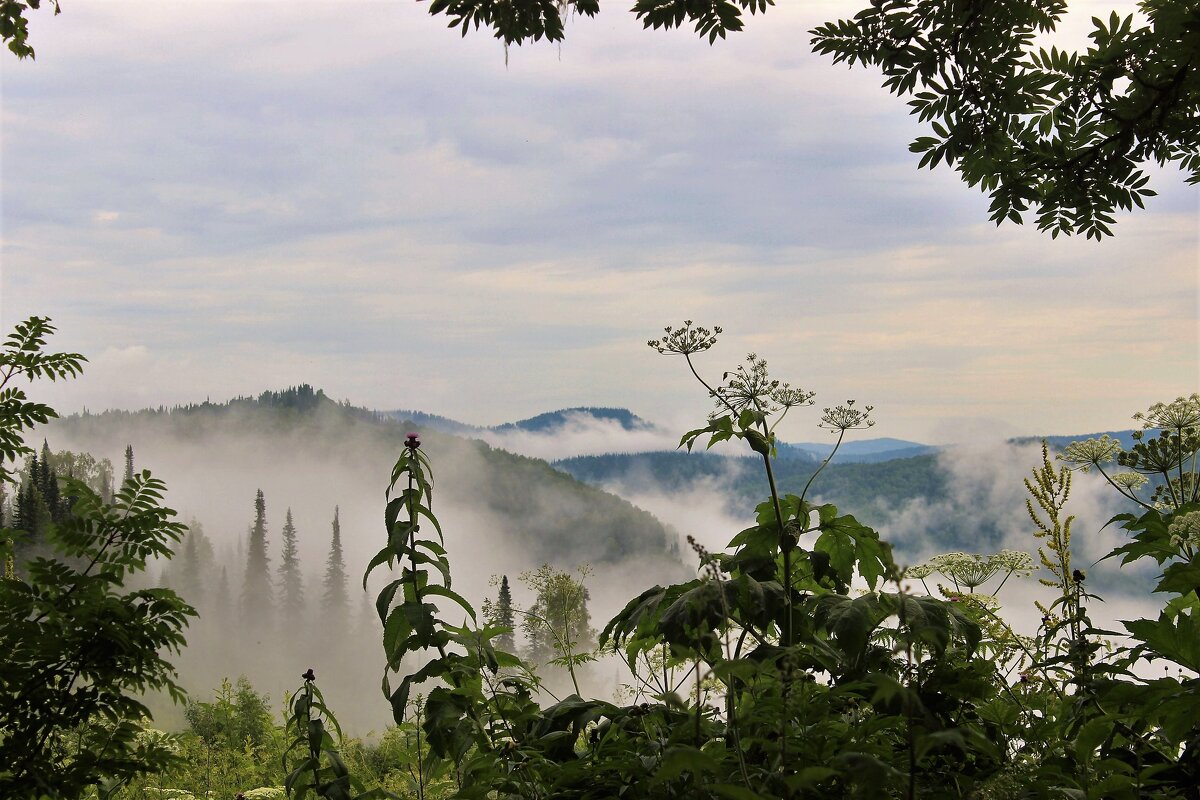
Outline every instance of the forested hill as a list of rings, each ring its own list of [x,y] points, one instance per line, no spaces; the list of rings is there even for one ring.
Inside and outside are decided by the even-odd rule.
[[[769,489],[760,458],[723,456],[704,452],[669,451],[646,453],[575,457],[554,462],[553,466],[593,485],[609,487],[616,491],[646,491],[651,485],[666,491],[683,491],[702,481],[716,481],[727,491],[732,511],[752,508],[769,494]],[[936,455],[931,454],[876,463],[832,463],[821,473],[810,493],[812,497],[834,499],[842,510],[855,514],[870,524],[882,524],[892,510],[913,499],[937,497],[945,491],[946,473],[939,467]],[[820,464],[807,459],[779,458],[775,464],[776,479],[781,492],[798,494]]]
[[[581,406],[546,412],[524,419],[492,426],[473,425],[439,415],[415,410],[397,410],[378,412],[381,417],[410,422],[426,428],[462,435],[473,436],[489,431],[499,433],[519,431],[534,433],[552,434],[576,420],[587,420],[614,423],[625,431],[636,431],[651,430],[655,428],[653,424],[624,408],[594,407]]]
[[[174,494],[189,496],[203,487],[208,495],[200,504],[222,517],[237,516],[212,507],[224,504],[240,511],[247,508],[256,488],[274,483],[277,504],[315,504],[319,500],[329,508],[318,517],[324,522],[338,504],[345,515],[355,501],[382,508],[382,490],[407,432],[417,429],[434,464],[438,501],[488,528],[495,546],[520,550],[523,563],[619,562],[623,559],[670,555],[676,540],[657,519],[622,499],[581,482],[541,461],[494,449],[485,444],[332,401],[319,390],[303,386],[222,403],[211,402],[167,408],[80,414],[57,421],[47,432],[52,449],[85,449],[118,462],[127,444],[133,444],[138,466],[164,473]],[[288,492],[288,474],[295,475],[295,490]],[[361,485],[347,485],[351,477]]]
[[[500,432],[516,429],[533,432],[550,432],[563,427],[574,417],[589,417],[596,420],[614,422],[627,431],[652,429],[653,425],[627,409],[598,407],[575,407],[540,414],[530,418],[495,426],[493,430]]]

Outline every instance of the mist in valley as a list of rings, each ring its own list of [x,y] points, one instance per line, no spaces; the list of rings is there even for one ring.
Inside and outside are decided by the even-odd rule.
[[[136,470],[149,469],[169,486],[166,502],[192,529],[171,562],[152,565],[145,580],[174,587],[201,612],[188,631],[189,647],[174,661],[193,700],[209,701],[222,680],[244,676],[276,705],[299,684],[302,671],[313,668],[332,708],[352,734],[379,732],[391,722],[391,711],[379,688],[383,670],[380,625],[372,604],[387,569],[377,570],[362,591],[364,566],[384,542],[383,508],[388,476],[409,426],[327,406],[305,414],[233,406],[218,413],[119,412],[66,418],[41,430],[53,451],[87,452],[121,466],[126,445],[132,446]],[[581,485],[543,462],[492,447],[545,457],[662,452],[678,440],[661,429],[628,430],[611,421],[569,414],[562,424],[539,431],[510,430],[488,435],[492,443],[423,430],[423,446],[434,466],[433,510],[442,522],[456,589],[480,611],[485,599],[495,599],[494,576],[508,575],[518,611],[536,600],[519,575],[544,563],[569,572],[586,563],[591,624],[597,630],[645,587],[690,579],[699,561],[685,541],[688,536],[711,551],[721,551],[738,531],[753,524],[755,502],[746,502],[746,486],[760,467],[750,458],[713,458],[704,473],[687,480],[641,463],[608,477],[600,487],[624,500],[580,493]],[[988,553],[1008,548],[1037,554],[1022,481],[1041,460],[1040,446],[983,440],[944,449],[934,457],[944,486],[936,496],[873,498],[871,508],[884,510],[876,526],[903,567],[951,550]],[[1077,565],[1088,572],[1088,588],[1106,599],[1091,609],[1098,626],[1119,629],[1118,620],[1154,614],[1151,574],[1099,560],[1123,539],[1119,529],[1104,524],[1124,507],[1098,476],[1075,473],[1069,512],[1075,514],[1073,545]],[[268,553],[276,600],[267,608],[247,608],[243,601],[249,535],[259,489],[264,497]],[[1000,594],[1004,616],[1019,632],[1032,633],[1041,617],[1033,602],[1052,603],[1054,590],[1039,585],[1035,577],[1010,579]],[[289,510],[296,530],[305,602],[282,607],[279,577],[284,519]],[[345,565],[347,602],[336,614],[328,610],[326,577],[336,510]],[[581,670],[584,692],[609,699],[628,677],[624,667],[611,657]],[[155,724],[170,729],[184,726],[182,708],[154,700]],[[842,513],[857,513],[823,485],[819,475],[809,494],[814,501],[836,503]],[[562,670],[548,668],[546,685],[558,695],[571,690]],[[600,518],[614,515],[631,522],[596,533]],[[780,485],[782,493],[798,493],[802,486]],[[936,593],[937,575],[925,581]]]
[[[302,414],[231,408],[216,414],[170,412],[111,413],[64,418],[38,431],[53,451],[87,452],[113,462],[119,482],[126,446],[133,447],[135,470],[148,469],[168,486],[165,503],[192,527],[170,562],[153,563],[142,581],[174,588],[201,612],[187,632],[188,647],[173,660],[192,699],[208,702],[223,679],[244,676],[279,709],[283,695],[301,684],[301,673],[312,667],[329,703],[349,732],[380,732],[392,718],[379,686],[383,671],[381,627],[373,605],[388,568],[378,568],[362,590],[363,570],[386,540],[383,513],[388,479],[408,426],[355,419],[336,408]],[[607,498],[538,462],[497,451],[486,443],[425,431],[422,445],[434,469],[433,509],[444,531],[456,589],[479,610],[485,598],[495,598],[492,576],[508,575],[518,609],[535,601],[518,576],[545,563],[566,571],[590,564],[589,609],[597,630],[641,588],[688,577],[677,555],[676,535],[644,512],[617,498]],[[275,599],[269,607],[247,608],[243,602],[249,532],[255,520],[255,496],[264,493],[267,549]],[[302,607],[281,607],[281,531],[289,510],[295,527],[304,593]],[[335,509],[338,516],[348,598],[344,611],[332,616],[324,599]],[[164,700],[151,699],[157,726],[175,730],[184,724],[182,709]],[[615,676],[605,667],[585,671],[597,695],[612,696]],[[444,608],[447,621],[458,624],[460,611]],[[607,529],[601,517],[616,520]]]
[[[871,524],[892,547],[899,566],[918,565],[934,555],[955,551],[988,554],[1007,549],[1027,552],[1036,558],[1041,541],[1032,534],[1036,529],[1027,512],[1024,481],[1042,462],[1041,444],[982,437],[946,448],[932,456],[942,480],[937,495],[898,499],[878,493],[861,509],[830,491],[824,473],[816,478],[810,491],[812,502],[837,504],[840,513],[850,513]],[[736,533],[754,524],[754,504],[768,498],[766,488],[753,502],[746,502],[744,486],[762,467],[753,459],[732,457],[717,460],[719,467],[681,487],[672,475],[657,474],[643,463],[634,462],[630,469],[613,474],[599,485],[648,510],[680,532],[693,537],[711,551],[723,550]],[[1086,573],[1088,591],[1104,599],[1094,601],[1090,610],[1098,627],[1121,631],[1120,620],[1156,615],[1160,604],[1151,595],[1157,572],[1143,563],[1121,567],[1119,560],[1103,558],[1128,538],[1117,524],[1106,524],[1116,514],[1134,510],[1097,474],[1073,473],[1068,513],[1074,516],[1071,543],[1075,565]],[[1032,577],[1011,576],[999,594],[1005,619],[1019,632],[1030,634],[1042,621],[1035,600],[1049,606],[1057,596],[1057,590],[1041,585],[1038,579],[1052,577],[1041,568]],[[712,451],[731,456],[742,455],[736,445],[720,445]],[[933,593],[947,580],[936,575],[925,581]],[[999,575],[979,589],[984,592],[994,591],[1004,576]],[[780,493],[799,493],[803,485],[779,485]],[[697,559],[684,549],[683,558],[695,566]],[[910,586],[915,592],[926,589],[918,583]]]

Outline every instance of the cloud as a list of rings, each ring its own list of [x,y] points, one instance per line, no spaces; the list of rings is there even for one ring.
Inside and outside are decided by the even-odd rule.
[[[678,446],[678,437],[657,427],[640,428],[631,430],[624,428],[619,420],[598,418],[586,413],[576,412],[565,415],[563,424],[543,431],[530,431],[518,429],[490,430],[481,432],[478,437],[492,446],[530,457],[545,459],[549,461],[578,456],[670,450]]]
[[[902,102],[883,93],[873,72],[837,68],[806,51],[807,28],[845,11],[835,4],[774,9],[714,48],[687,32],[644,32],[630,14],[611,8],[600,22],[574,20],[564,46],[503,49],[484,34],[462,39],[418,3],[398,2],[355,9],[269,2],[230,10],[199,2],[152,10],[121,4],[93,5],[38,22],[38,62],[8,65],[3,76],[3,317],[49,314],[91,355],[133,340],[151,343],[164,368],[129,389],[107,377],[102,388],[54,390],[70,407],[187,402],[204,395],[262,390],[265,380],[306,380],[371,407],[409,405],[485,424],[552,407],[604,404],[643,408],[655,418],[704,413],[706,402],[642,352],[640,343],[665,324],[691,318],[725,326],[729,354],[752,349],[769,358],[779,375],[823,392],[875,401],[886,434],[926,439],[946,416],[993,417],[1016,429],[1111,428],[1132,409],[1194,387],[1197,377],[1196,195],[1171,171],[1156,177],[1152,209],[1123,219],[1112,242],[1049,241],[1032,230],[986,223],[986,198],[945,170],[918,172],[905,144],[920,130]]]

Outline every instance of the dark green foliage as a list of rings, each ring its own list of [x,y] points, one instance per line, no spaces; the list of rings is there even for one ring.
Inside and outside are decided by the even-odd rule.
[[[990,193],[992,221],[1022,221],[1024,211],[1034,210],[1038,227],[1056,235],[1080,232],[1097,239],[1110,234],[1115,210],[1141,207],[1151,192],[1145,162],[1176,163],[1189,173],[1189,182],[1200,182],[1200,78],[1195,65],[1200,52],[1200,8],[1191,0],[1147,0],[1139,4],[1149,23],[1134,28],[1132,16],[1093,17],[1092,45],[1084,53],[1034,47],[1035,37],[1052,32],[1068,8],[1066,1],[1016,0],[983,4],[961,4],[920,0],[875,3],[852,18],[829,23],[814,30],[814,50],[851,65],[860,63],[881,68],[885,87],[898,96],[911,96],[912,113],[930,124],[932,135],[917,138],[909,149],[922,155],[920,167],[951,164],[968,184]]]
[[[0,0],[0,40],[7,42],[8,49],[19,58],[35,58],[34,48],[28,43],[28,11],[40,9],[43,0]],[[53,7],[55,15],[60,14],[59,0],[49,0],[49,5]]]
[[[174,512],[159,505],[163,485],[144,472],[126,483],[111,501],[76,477],[57,481],[46,446],[39,467],[35,453],[22,442],[25,430],[56,416],[52,408],[28,401],[23,391],[7,384],[15,377],[56,379],[76,376],[84,359],[75,353],[43,353],[46,337],[54,330],[48,319],[35,317],[19,324],[0,349],[0,481],[12,482],[11,460],[29,454],[22,522],[32,523],[31,495],[44,505],[52,481],[70,501],[68,509],[56,502],[59,522],[46,524],[43,534],[60,558],[36,557],[22,566],[20,577],[14,568],[14,538],[28,532],[5,529],[0,537],[0,557],[5,566],[0,583],[0,756],[0,795],[7,797],[77,797],[93,786],[104,795],[132,776],[158,770],[174,759],[164,742],[141,736],[140,721],[148,712],[137,697],[158,689],[182,699],[171,665],[163,658],[184,645],[182,630],[195,612],[172,591],[155,589],[122,592],[125,577],[144,571],[148,558],[168,558],[183,528],[172,520]]]
[[[292,738],[284,754],[285,776],[284,787],[289,797],[302,800],[310,794],[331,800],[366,800],[396,796],[380,789],[364,790],[361,781],[352,775],[339,751],[341,731],[335,718],[325,704],[322,694],[316,686],[314,672],[310,669],[303,675],[304,683],[293,696],[287,728]],[[337,737],[337,742],[327,728],[328,723]]]
[[[127,481],[127,480],[131,479],[135,471],[134,460],[134,453],[132,445],[130,443],[126,448],[124,457],[125,459],[125,470],[123,480]]]
[[[9,383],[15,378],[59,380],[78,375],[86,358],[76,353],[43,353],[47,337],[56,330],[47,317],[33,317],[17,325],[0,346],[0,481],[14,483],[10,467],[18,458],[34,454],[34,450],[23,442],[23,432],[58,416],[50,406],[29,401],[23,390]],[[6,19],[20,3],[6,2],[0,5],[0,20]]]
[[[140,737],[139,719],[149,714],[137,696],[160,689],[179,701],[184,697],[163,654],[178,653],[184,642],[182,631],[195,611],[169,589],[120,590],[127,575],[145,571],[147,559],[169,557],[184,528],[159,503],[164,486],[145,471],[123,486],[110,505],[80,481],[64,478],[63,485],[75,499],[68,519],[49,530],[50,541],[67,561],[86,565],[80,569],[55,559],[36,558],[26,566],[27,579],[0,579],[0,649],[5,653],[0,678],[0,789],[5,797],[32,797],[41,794],[76,796],[88,786],[118,784],[132,775],[160,769],[173,758],[165,744]]]
[[[275,723],[267,697],[256,692],[245,677],[239,677],[235,684],[224,680],[212,702],[188,701],[185,712],[188,729],[210,747],[222,747],[240,750],[248,744],[256,748],[262,748],[269,744],[274,735]]]

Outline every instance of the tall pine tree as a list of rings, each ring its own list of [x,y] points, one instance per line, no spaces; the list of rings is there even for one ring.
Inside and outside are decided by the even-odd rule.
[[[281,561],[278,572],[282,615],[289,628],[304,616],[304,599],[303,580],[298,552],[298,540],[290,506],[286,513],[285,523],[282,532],[282,548]]]
[[[346,620],[349,604],[347,586],[347,577],[341,540],[339,510],[336,506],[332,526],[331,544],[323,582],[323,611],[327,619],[335,624]]]
[[[257,491],[255,502],[255,520],[249,531],[245,573],[241,601],[244,618],[249,625],[259,627],[269,624],[272,607],[272,591],[267,548],[267,537],[264,496],[261,489]]]
[[[128,443],[125,453],[125,464],[124,481],[128,481],[132,479],[134,472],[134,457],[132,445]]]

